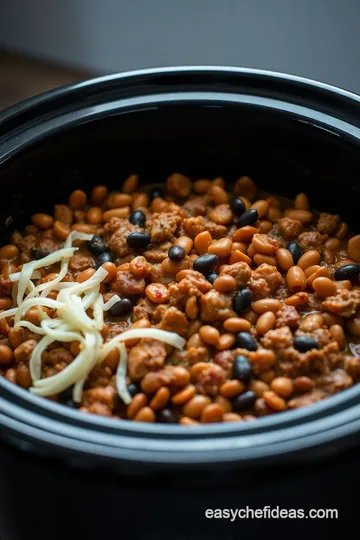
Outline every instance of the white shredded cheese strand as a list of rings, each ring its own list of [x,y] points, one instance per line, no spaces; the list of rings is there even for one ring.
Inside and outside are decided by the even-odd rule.
[[[126,348],[124,344],[120,343],[119,348],[120,354],[120,358],[116,374],[116,385],[119,395],[127,406],[130,403],[132,398],[127,388],[126,382],[127,362],[127,353]]]
[[[121,300],[119,296],[115,294],[115,295],[110,298],[104,305],[103,310],[106,311],[107,311],[114,305],[119,301]]]

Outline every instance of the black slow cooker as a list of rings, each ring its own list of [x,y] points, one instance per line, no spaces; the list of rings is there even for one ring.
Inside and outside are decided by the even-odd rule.
[[[338,509],[338,519],[284,520],[292,537],[320,528],[332,531],[341,520],[354,518],[357,506],[346,484],[360,479],[356,448],[360,441],[360,385],[314,405],[247,423],[210,425],[196,427],[140,424],[88,415],[38,397],[0,378],[0,537],[11,540],[33,538],[105,538],[130,534],[135,538],[252,538],[273,526],[280,527],[280,518],[233,520],[205,518],[205,510],[219,508],[270,508]],[[306,192],[315,208],[339,214],[357,232],[360,195],[360,98],[354,94],[316,82],[281,74],[246,69],[209,67],[188,67],[147,70],[103,77],[46,93],[10,108],[0,116],[0,212],[1,236],[4,241],[14,228],[21,228],[35,211],[51,211],[53,204],[66,201],[69,193],[77,188],[87,191],[98,182],[117,188],[128,174],[138,173],[143,183],[159,183],[175,170],[197,178],[224,176],[229,183],[247,173],[266,191],[293,197],[300,191]],[[226,526],[226,533],[219,533],[218,526]]]

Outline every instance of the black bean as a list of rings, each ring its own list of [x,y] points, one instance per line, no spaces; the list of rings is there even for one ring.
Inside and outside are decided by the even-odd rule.
[[[63,404],[64,405],[68,407],[74,408],[78,408],[80,407],[80,403],[77,403],[73,401],[74,400],[70,398],[70,399],[64,401]]]
[[[127,388],[128,391],[132,398],[133,397],[140,392],[140,390],[138,386],[136,384],[132,383],[128,385]]]
[[[132,305],[131,301],[127,298],[124,298],[114,304],[108,311],[111,317],[122,317],[126,316],[131,313],[132,309]]]
[[[255,209],[251,209],[242,214],[238,221],[238,227],[240,227],[252,225],[259,219],[259,215],[257,210]]]
[[[211,272],[206,275],[206,279],[212,284],[213,284],[215,280],[218,276],[218,274],[214,272]]]
[[[294,338],[293,342],[294,348],[303,353],[309,351],[307,350],[315,349],[319,349],[319,344],[317,340],[308,336],[299,336]]]
[[[31,252],[33,256],[36,260],[39,260],[47,256],[52,252],[48,250],[39,249],[37,248],[33,248],[32,247]]]
[[[237,355],[234,359],[232,366],[232,374],[233,378],[244,382],[248,382],[251,378],[252,374],[252,369],[250,364],[248,358],[242,355]]]
[[[258,347],[256,340],[252,337],[250,333],[246,332],[241,332],[237,334],[236,333],[235,339],[236,337],[236,346],[240,348],[246,349],[250,351],[256,351]]]
[[[146,222],[146,217],[143,211],[141,210],[136,210],[130,215],[129,220],[133,225],[136,225],[140,227],[144,227]]]
[[[185,249],[180,246],[175,245],[171,247],[168,251],[168,257],[173,261],[178,262],[183,260],[186,254]]]
[[[102,237],[95,235],[94,234],[91,240],[87,242],[87,245],[90,251],[95,255],[99,255],[106,251],[106,245],[104,240]]]
[[[217,255],[213,254],[206,254],[198,257],[193,263],[193,268],[196,272],[197,271],[206,275],[217,265],[219,261],[219,257]]]
[[[233,198],[231,202],[231,209],[233,213],[240,217],[241,216],[243,215],[246,210],[246,207],[244,202],[239,198]]]
[[[168,409],[163,409],[159,411],[158,412],[156,416],[159,423],[177,423],[177,419],[175,414],[172,410]]]
[[[293,258],[294,265],[296,265],[301,256],[302,256],[303,252],[300,246],[297,242],[294,241],[287,244],[287,249],[291,254]]]
[[[232,402],[234,411],[243,411],[252,408],[257,398],[257,394],[253,391],[247,391],[237,396]]]
[[[129,234],[127,238],[127,243],[130,247],[140,249],[138,248],[143,248],[147,247],[150,243],[150,238],[149,234],[142,232],[134,232],[130,234]]]
[[[159,187],[155,187],[151,189],[149,194],[150,200],[152,200],[159,197],[162,198],[164,198],[164,194],[163,190]]]
[[[106,262],[112,262],[113,260],[112,254],[108,252],[104,252],[99,255],[98,256],[95,261],[96,267],[96,268],[100,268],[99,267]]]
[[[245,288],[240,291],[236,292],[233,297],[233,310],[239,315],[244,311],[249,308],[253,300],[253,295],[252,291],[248,288]]]
[[[360,266],[356,264],[349,264],[343,266],[339,268],[335,271],[334,277],[336,281],[347,280],[351,281],[352,283],[356,283],[359,277],[360,271]]]

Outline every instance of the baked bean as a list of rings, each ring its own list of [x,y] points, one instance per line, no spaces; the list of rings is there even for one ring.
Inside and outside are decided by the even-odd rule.
[[[152,201],[150,207],[150,211],[160,213],[164,211],[167,206],[167,202],[161,197],[155,197]]]
[[[219,395],[215,397],[214,403],[215,403],[219,404],[223,409],[225,413],[228,413],[232,411],[232,404],[230,400],[223,396]]]
[[[339,345],[340,349],[346,348],[345,347],[345,337],[343,329],[340,325],[332,325],[329,330],[330,330],[331,337],[333,341],[336,341]]]
[[[5,374],[5,378],[10,382],[14,384],[16,384],[16,370],[12,368],[10,368],[6,370]]]
[[[300,292],[306,288],[306,280],[304,272],[299,266],[293,266],[288,270],[286,278],[288,287],[291,292]]]
[[[182,236],[178,238],[177,238],[175,242],[175,245],[182,247],[185,251],[187,255],[188,254],[191,252],[193,245],[193,240],[190,238],[186,236]]]
[[[310,204],[307,196],[303,193],[299,193],[296,197],[294,202],[294,206],[296,210],[309,210],[310,206]]]
[[[113,373],[115,372],[118,366],[120,357],[118,349],[112,349],[114,350],[110,351],[104,359],[103,362],[104,365],[110,368]],[[72,347],[70,350],[74,355],[75,353],[75,347],[72,351]],[[73,343],[77,343],[79,342],[75,342]],[[129,343],[128,341],[127,344]],[[80,348],[79,351],[80,353]]]
[[[2,273],[4,278],[7,279],[8,279],[10,275],[18,271],[17,267],[13,264],[11,263],[7,263],[3,266]]]
[[[149,320],[144,318],[138,320],[132,324],[129,328],[129,330],[131,329],[144,328],[150,328],[151,324]],[[136,345],[140,340],[140,338],[135,338],[130,340],[129,341],[128,339],[126,343],[128,347],[132,347]]]
[[[145,257],[141,256],[138,256],[131,260],[130,265],[130,270],[135,276],[144,277],[148,276],[150,272],[151,268]]]
[[[66,240],[66,239],[70,233],[70,229],[66,224],[59,221],[55,221],[53,227],[53,231],[55,236],[60,240]]]
[[[253,261],[252,260],[250,257],[241,251],[240,250],[236,250],[231,253],[231,254],[229,262],[230,264],[234,264],[237,262],[245,262],[251,266]]]
[[[147,405],[148,400],[147,396],[143,393],[138,393],[132,398],[131,402],[128,406],[127,409],[127,417],[130,419],[134,418],[138,413],[141,409]]]
[[[311,276],[313,274],[322,267],[319,265],[313,265],[304,270],[305,276],[307,278]]]
[[[234,346],[235,342],[235,338],[233,334],[227,334],[227,333],[221,335],[217,344],[216,347],[217,350],[226,350],[230,349]]]
[[[26,320],[37,326],[40,324],[40,320],[39,313],[37,307],[32,307],[34,308],[29,309],[25,315],[24,318]],[[46,314],[50,316],[51,312],[49,308],[43,307],[40,309]]]
[[[322,314],[318,313],[314,313],[316,314],[311,314],[306,316],[302,321],[300,326],[301,327],[299,328],[305,332],[312,332],[317,329],[321,328],[324,324],[324,320]]]
[[[167,303],[170,299],[170,295],[169,291],[166,286],[160,283],[151,283],[145,288],[145,292],[148,299],[153,302],[157,304]]]
[[[241,416],[239,414],[231,412],[227,413],[224,413],[223,418],[223,422],[236,422],[241,421],[243,420]]]
[[[269,390],[271,391],[268,391],[264,392],[263,397],[264,400],[266,405],[273,410],[277,412],[283,411],[287,408],[286,403],[283,398],[282,398],[275,393],[276,392]]]
[[[120,272],[121,271],[130,271],[130,263],[124,263],[116,267],[116,273]]]
[[[256,192],[256,186],[253,180],[248,176],[241,176],[236,182],[234,187],[234,191],[235,195],[238,195],[243,196],[249,199],[249,200],[253,200],[255,198]]]
[[[1,298],[0,299],[0,311],[2,310],[6,310],[12,307],[13,303],[12,299],[7,297],[3,297]]]
[[[251,361],[252,366],[255,371],[263,374],[269,370],[275,365],[276,359],[274,352],[272,350],[260,348],[252,354]]]
[[[208,216],[210,220],[218,224],[223,225],[229,225],[233,220],[233,216],[232,211],[229,205],[227,204],[219,204],[221,205],[217,205],[214,209],[209,212]]]
[[[242,242],[233,242],[232,249],[232,251],[234,251],[238,250],[244,252],[242,253],[246,253],[247,249],[248,249],[248,245],[246,243]]]
[[[329,238],[325,243],[325,248],[331,250],[335,250],[339,248],[340,246],[340,240],[337,238]]]
[[[255,250],[253,244],[251,243],[248,247],[247,251],[247,255],[251,258],[253,258],[255,254]]]
[[[233,241],[236,242],[250,242],[252,238],[255,234],[259,232],[259,229],[255,227],[251,226],[245,226],[238,229],[237,229],[233,235]]]
[[[259,317],[259,315],[252,310],[250,310],[244,314],[243,317],[243,318],[247,320],[253,325],[255,325]]]
[[[268,210],[267,216],[269,220],[273,223],[276,223],[282,217],[282,213],[280,209],[276,207],[270,206]]]
[[[315,250],[310,250],[302,255],[298,261],[297,266],[299,266],[304,271],[308,268],[314,265],[318,265],[319,264],[321,260],[321,256],[319,252]]]
[[[212,241],[212,237],[210,233],[207,231],[205,231],[200,233],[195,237],[194,242],[194,246],[198,254],[202,255],[207,253]]]
[[[263,335],[274,327],[276,320],[276,318],[275,314],[271,311],[267,311],[261,315],[257,321],[256,325],[256,329],[258,333],[258,334]]]
[[[219,341],[220,336],[219,331],[215,328],[209,325],[205,325],[200,328],[199,333],[200,337],[204,343],[211,345],[216,345]]]
[[[221,422],[223,417],[224,411],[224,409],[220,404],[216,403],[211,403],[213,404],[206,405],[202,411],[201,414],[201,419],[200,419],[202,423],[210,423]]]
[[[132,210],[134,211],[141,208],[145,208],[148,207],[149,203],[149,196],[145,193],[141,192],[139,193],[135,193],[133,194],[132,205]]]
[[[281,206],[280,200],[274,196],[270,196],[266,199],[270,207],[280,208]]]
[[[16,330],[13,329],[15,328],[9,328],[8,338],[11,346],[14,350],[15,349],[19,346],[20,346],[23,340],[23,333],[22,329]]]
[[[356,316],[351,319],[347,321],[346,325],[346,329],[353,335],[357,337],[360,337],[360,317],[359,317]]]
[[[356,262],[360,262],[360,235],[357,235],[353,237],[348,241],[348,252],[351,259]]]
[[[19,252],[18,248],[14,245],[13,244],[9,244],[0,248],[0,259],[12,260],[13,259],[18,256]]]
[[[174,275],[185,269],[190,269],[191,264],[190,261],[189,257],[187,257],[181,261],[177,262],[173,261],[168,257],[167,257],[162,261],[161,266],[162,271],[166,274]]]
[[[70,351],[73,356],[77,356],[80,352],[81,350],[80,346],[80,342],[78,341],[73,341],[70,346]],[[119,355],[118,351],[117,349],[113,349],[118,353],[118,357]]]
[[[251,208],[257,210],[259,215],[259,218],[262,218],[266,216],[269,208],[269,204],[268,201],[264,200],[257,200],[256,202],[252,204]]]
[[[107,197],[108,191],[107,187],[102,185],[98,185],[93,188],[91,192],[91,201],[94,205],[98,206],[102,204],[106,199]]]
[[[229,197],[225,190],[221,187],[213,184],[210,188],[208,192],[211,201],[215,203],[216,205],[227,204],[229,200]]]
[[[325,325],[329,327],[336,324],[341,326],[343,327],[344,326],[344,322],[342,318],[331,313],[327,312],[322,312],[322,314],[323,320]]]
[[[268,233],[273,229],[273,225],[270,221],[266,220],[261,220],[259,223],[259,232],[263,234],[267,234]]]
[[[92,207],[87,211],[86,218],[89,223],[93,225],[97,225],[101,223],[102,221],[102,212],[101,208],[97,207]]]
[[[290,378],[286,377],[277,377],[272,381],[270,386],[272,391],[273,391],[279,396],[283,398],[286,398],[290,396],[293,392],[293,382]]]
[[[274,257],[260,253],[256,253],[253,257],[254,262],[259,266],[262,264],[268,264],[272,266],[276,266],[276,260]]]
[[[287,271],[293,266],[294,262],[293,263],[293,258],[291,254],[287,249],[283,248],[278,248],[275,254],[278,265],[282,270]]]
[[[274,255],[277,249],[278,243],[277,241],[270,237],[266,234],[255,234],[252,239],[252,245],[256,253],[268,255]]]
[[[202,395],[196,395],[187,402],[183,407],[182,411],[184,415],[191,418],[195,418],[195,419],[200,417],[204,408],[211,404],[211,400],[208,396]]]
[[[195,420],[184,416],[180,419],[179,424],[184,425],[199,425],[199,422]]]
[[[198,332],[198,331],[202,325],[201,321],[199,320],[191,320],[188,326],[187,336],[188,338],[192,336],[193,334]]]
[[[337,288],[335,283],[330,279],[326,277],[319,277],[314,280],[312,284],[313,288],[318,296],[321,298],[326,298],[335,294],[336,294]]]
[[[88,268],[79,274],[76,278],[76,282],[81,283],[85,282],[86,281],[92,277],[95,273],[96,272],[95,269],[91,268]]]
[[[323,261],[327,264],[329,264],[329,265],[334,263],[336,259],[336,256],[334,252],[330,250],[326,249],[324,249],[322,256]]]
[[[233,380],[229,380],[222,384],[219,391],[220,393],[223,397],[231,399],[238,396],[239,395],[245,390],[245,386],[243,382],[235,379]]]
[[[197,318],[198,312],[197,300],[196,296],[192,296],[187,300],[185,308],[185,312],[188,318],[192,320]]]
[[[191,335],[187,342],[187,346],[186,344],[187,349],[191,348],[195,348],[204,347],[205,345],[203,341],[202,341],[198,332],[195,332],[195,333]]]
[[[103,222],[107,222],[111,220],[111,218],[115,217],[120,219],[129,217],[130,213],[130,206],[126,206],[121,208],[116,208],[109,210],[105,211],[103,214]]]
[[[249,389],[250,390],[256,393],[258,397],[262,397],[265,391],[267,391],[270,389],[269,385],[264,382],[260,380],[255,380],[250,382]]]
[[[151,423],[155,421],[155,414],[153,410],[149,407],[142,407],[132,419],[133,421],[140,422],[144,422]]]
[[[122,190],[124,194],[129,194],[135,192],[138,186],[139,182],[139,176],[135,174],[132,174],[124,181]]]
[[[26,389],[30,388],[32,384],[32,380],[29,368],[24,364],[20,364],[16,369],[16,378],[17,384],[19,384],[22,388]]]
[[[348,232],[348,227],[346,223],[345,222],[341,222],[335,235],[336,237],[337,238],[341,240],[345,238],[347,236]]]
[[[13,356],[13,352],[11,348],[4,344],[0,344],[0,364],[3,365],[11,363]]]
[[[210,245],[208,249],[208,253],[212,253],[215,254],[221,259],[225,258],[231,254],[233,243],[231,239],[229,238],[222,238],[222,239],[215,241]]]
[[[221,187],[223,188],[225,187],[225,183],[224,178],[220,177],[216,177],[212,182],[212,185],[216,185]]]
[[[175,378],[174,380],[174,384],[176,387],[180,387],[180,388],[185,386],[189,383],[190,377],[188,370],[183,367],[179,366],[174,366],[172,370],[173,374]]]
[[[207,362],[197,362],[197,363],[193,365],[190,369],[190,376],[192,381],[197,382],[199,376],[201,372],[205,370],[203,369],[207,369],[209,365]]]
[[[313,215],[311,211],[306,210],[290,209],[286,209],[283,216],[300,221],[303,224],[309,224],[312,220]]]
[[[272,380],[276,378],[276,373],[274,370],[270,370],[262,373],[260,373],[259,377],[262,381],[268,383],[266,384],[270,384]]]
[[[225,293],[233,291],[236,287],[236,281],[234,277],[227,275],[223,275],[225,276],[220,276],[216,278],[213,284],[214,289]]]
[[[114,279],[115,279],[117,273],[117,269],[114,263],[110,262],[105,262],[107,263],[102,264],[102,268],[104,268],[108,273],[108,275],[103,279],[102,283],[108,283]]]
[[[195,193],[200,194],[206,194],[209,190],[212,185],[212,184],[211,180],[205,179],[201,179],[196,181],[193,183],[193,189]]]
[[[278,300],[270,298],[265,298],[256,301],[252,303],[252,308],[256,313],[261,314],[262,314],[269,311],[274,312],[274,313],[280,309],[281,309],[281,302]]]
[[[302,376],[295,378],[293,382],[293,387],[294,391],[302,393],[310,392],[314,387],[314,383],[313,382],[309,377],[305,376]]]
[[[37,213],[33,215],[31,219],[33,224],[40,229],[49,229],[53,224],[53,219],[50,215],[42,213]]]
[[[324,267],[321,267],[318,269],[312,274],[307,278],[306,283],[307,286],[312,287],[314,280],[320,277],[325,277],[329,278],[330,276],[330,274],[328,268]]]
[[[88,234],[93,234],[95,233],[95,229],[93,225],[82,223],[75,223],[77,224],[73,224],[71,228],[76,231]]]
[[[69,206],[74,210],[82,210],[86,205],[87,201],[87,197],[85,192],[81,190],[76,190],[71,193],[71,194],[69,198]]]
[[[226,331],[235,333],[242,332],[247,332],[249,331],[251,327],[251,323],[247,320],[242,318],[235,317],[231,317],[231,318],[226,319],[223,324],[224,328]]]
[[[177,393],[171,398],[171,402],[176,405],[182,405],[191,399],[195,394],[195,386],[190,384]]]
[[[170,392],[168,388],[164,386],[163,386],[158,389],[158,390],[152,399],[149,405],[154,411],[156,411],[160,410],[165,407],[165,406],[168,402],[170,398]]]

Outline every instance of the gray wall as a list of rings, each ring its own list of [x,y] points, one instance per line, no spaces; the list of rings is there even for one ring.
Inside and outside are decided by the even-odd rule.
[[[0,44],[102,73],[165,65],[216,64],[253,67],[286,72],[322,80],[360,93],[360,0],[126,0],[0,0]]]

